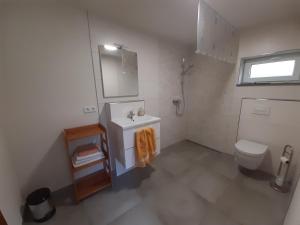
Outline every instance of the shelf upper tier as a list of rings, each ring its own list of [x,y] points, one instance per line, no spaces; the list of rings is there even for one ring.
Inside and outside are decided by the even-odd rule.
[[[72,164],[72,168],[73,172],[77,172],[87,168],[91,167],[95,165],[97,165],[103,162],[106,162],[104,161],[108,158],[103,157],[103,158],[95,160],[96,161],[92,161],[80,166],[76,167],[75,168],[74,164]]]
[[[70,141],[87,137],[94,136],[101,134],[106,132],[105,131],[103,127],[99,124],[93,124],[91,125],[90,125],[79,127],[69,129],[65,129],[64,131],[65,137],[67,141]]]

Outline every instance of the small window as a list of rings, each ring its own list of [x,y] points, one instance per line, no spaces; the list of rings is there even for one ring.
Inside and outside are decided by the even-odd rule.
[[[241,64],[240,75],[238,85],[248,85],[271,84],[277,84],[300,83],[300,51],[296,52],[274,54],[266,56],[259,57],[245,58],[241,59]]]

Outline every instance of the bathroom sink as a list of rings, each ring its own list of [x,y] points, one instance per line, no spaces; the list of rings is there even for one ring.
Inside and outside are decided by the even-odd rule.
[[[136,116],[132,119],[128,118],[116,118],[111,120],[111,122],[120,127],[123,129],[128,129],[154,123],[160,121],[160,118],[149,115],[146,115],[142,116]]]

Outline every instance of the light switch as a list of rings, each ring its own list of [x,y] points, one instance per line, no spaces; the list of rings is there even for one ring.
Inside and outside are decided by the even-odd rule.
[[[86,113],[93,113],[97,111],[97,108],[94,106],[87,106],[83,107],[83,112]]]

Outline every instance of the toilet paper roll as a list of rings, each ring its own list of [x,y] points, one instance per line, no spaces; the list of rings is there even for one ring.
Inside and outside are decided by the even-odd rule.
[[[286,164],[289,163],[289,159],[285,156],[282,156],[280,159],[282,163]]]

